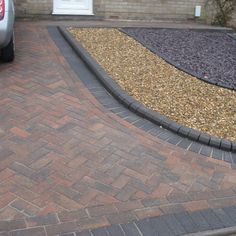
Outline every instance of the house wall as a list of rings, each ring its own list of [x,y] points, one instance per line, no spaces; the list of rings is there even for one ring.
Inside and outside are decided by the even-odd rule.
[[[92,17],[95,19],[120,19],[143,20],[173,20],[171,19],[179,20],[194,19],[194,8],[196,5],[200,5],[204,6],[205,0],[94,0],[94,11],[95,15]],[[17,16],[22,17],[32,15],[49,15],[52,13],[53,5],[53,0],[15,0],[15,4],[16,8]]]
[[[205,10],[205,4],[206,0],[93,0],[94,10],[94,16],[90,16],[89,18],[96,19],[112,19],[145,20],[183,20],[194,19],[194,10],[196,5],[202,5],[202,19],[208,18],[210,24],[210,14],[209,10]],[[16,8],[17,16],[22,17],[36,15],[43,15],[46,17],[51,16],[53,8],[53,0],[14,0]],[[235,8],[233,15],[230,25],[236,27],[236,10]]]
[[[235,28],[236,28],[236,9],[235,7],[233,14],[232,15],[232,19],[229,24],[231,26]]]

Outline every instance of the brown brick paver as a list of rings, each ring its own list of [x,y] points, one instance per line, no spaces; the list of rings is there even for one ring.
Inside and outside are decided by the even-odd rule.
[[[183,210],[194,211],[202,209],[232,205],[236,205],[236,171],[227,163],[198,155],[164,142],[133,126],[112,113],[108,112],[89,92],[85,86],[80,82],[58,49],[50,38],[45,25],[30,23],[18,23],[16,29],[17,55],[14,64],[0,64],[0,225],[0,232],[10,230],[16,235],[47,235],[52,235],[60,233],[109,225]],[[20,229],[19,234],[15,231]]]

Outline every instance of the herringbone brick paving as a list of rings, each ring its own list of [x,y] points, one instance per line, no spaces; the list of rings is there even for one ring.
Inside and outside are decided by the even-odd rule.
[[[184,210],[193,211],[210,208],[232,205],[236,205],[236,171],[225,162],[219,161],[201,156],[164,142],[135,127],[112,113],[107,112],[103,106],[97,101],[77,78],[58,49],[50,38],[46,27],[32,23],[18,23],[16,29],[17,49],[15,62],[11,64],[0,64],[0,221],[0,232],[23,229],[30,227],[29,231],[23,230],[23,235],[43,234],[51,235],[120,223]]]

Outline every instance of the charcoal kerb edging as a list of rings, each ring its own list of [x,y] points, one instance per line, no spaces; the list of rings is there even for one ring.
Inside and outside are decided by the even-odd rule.
[[[235,142],[229,140],[223,139],[206,134],[177,123],[162,115],[146,107],[132,97],[118,85],[92,57],[85,49],[73,36],[64,26],[58,26],[58,29],[61,34],[70,45],[78,56],[80,57],[93,72],[99,80],[103,85],[109,92],[114,97],[121,103],[130,110],[134,112],[138,115],[150,121],[155,124],[173,132],[183,137],[189,138],[191,140],[213,147],[226,151],[236,152],[232,147],[236,146]]]
[[[175,67],[175,68],[188,74],[206,83],[220,87],[231,90],[236,90],[236,87],[228,85],[222,84],[215,82],[213,82],[209,80],[206,78],[204,78],[195,73],[194,72],[187,69],[186,69],[180,65],[178,65],[172,60],[167,57],[163,54],[159,52],[154,52],[151,46],[146,45],[138,39],[138,38],[131,35],[127,32],[121,28],[119,28],[119,31],[132,38],[133,38],[143,46],[156,55],[157,55],[169,64]],[[233,37],[228,34],[226,34],[230,37]],[[124,29],[126,28],[125,26]]]

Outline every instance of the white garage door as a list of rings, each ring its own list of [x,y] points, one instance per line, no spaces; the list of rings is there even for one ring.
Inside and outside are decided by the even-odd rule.
[[[53,14],[57,14],[72,15],[92,15],[93,13],[93,0],[54,0],[53,3]]]

